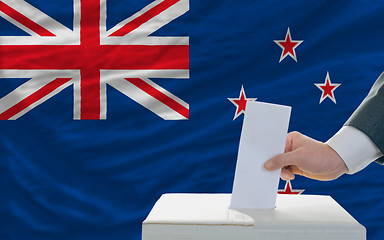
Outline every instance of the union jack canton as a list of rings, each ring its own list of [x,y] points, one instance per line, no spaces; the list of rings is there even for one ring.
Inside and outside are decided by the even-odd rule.
[[[74,96],[74,119],[107,119],[107,84],[111,86],[159,116],[167,120],[189,119],[189,105],[185,102],[153,82],[149,78],[169,78],[184,79],[189,78],[189,37],[155,37],[149,35],[185,13],[189,10],[189,0],[156,0],[135,14],[108,30],[106,26],[106,15],[107,5],[106,0],[73,0],[74,7],[73,31],[23,0],[0,0],[0,16],[29,34],[31,36],[0,36],[0,74],[0,78],[31,78],[5,96],[0,99],[0,120],[15,120],[68,87],[73,86]]]

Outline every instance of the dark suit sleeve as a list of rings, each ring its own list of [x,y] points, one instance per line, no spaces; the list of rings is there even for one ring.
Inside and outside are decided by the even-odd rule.
[[[356,128],[365,133],[375,144],[379,148],[382,153],[384,153],[384,73],[382,73],[373,86],[365,99],[348,120],[345,125],[351,126]],[[383,164],[384,162],[384,157],[376,160],[378,163]]]

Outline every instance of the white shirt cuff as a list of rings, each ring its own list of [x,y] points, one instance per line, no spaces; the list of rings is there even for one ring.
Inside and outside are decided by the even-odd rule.
[[[329,146],[335,150],[344,161],[349,170],[348,174],[353,174],[361,170],[375,160],[383,155],[377,147],[368,136],[359,130],[353,127],[349,126],[343,126],[333,137],[326,142]]]

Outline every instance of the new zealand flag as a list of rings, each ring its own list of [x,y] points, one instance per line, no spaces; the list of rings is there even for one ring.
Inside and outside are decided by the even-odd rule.
[[[326,141],[339,129],[364,98],[374,82],[384,69],[384,2],[369,0],[334,1],[328,0],[312,1],[200,0],[0,0],[0,120],[0,165],[0,239],[141,239],[141,223],[162,193],[231,193],[244,110],[248,101],[261,101],[292,106],[290,131],[299,131],[318,140]],[[384,234],[384,191],[383,168],[374,163],[355,175],[345,175],[334,181],[323,182],[297,177],[292,183],[294,188],[305,189],[304,194],[330,195],[367,229],[368,240],[380,240]],[[284,192],[297,192],[289,186]],[[281,181],[280,188],[284,188],[285,182]]]

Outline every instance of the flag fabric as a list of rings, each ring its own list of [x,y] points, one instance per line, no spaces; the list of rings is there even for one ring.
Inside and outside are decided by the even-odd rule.
[[[384,3],[372,0],[332,1],[328,0],[314,1],[295,0],[291,1],[154,0],[0,0],[0,120],[0,146],[1,210],[0,239],[140,239],[142,222],[162,193],[231,193],[243,117],[247,101],[259,101],[293,106],[289,131],[299,131],[320,141],[326,141],[340,128],[364,98],[374,82],[384,69],[384,22],[382,18]],[[330,195],[367,229],[367,240],[379,240],[384,233],[384,191],[383,166],[373,163],[356,175],[345,175],[334,181],[322,182],[299,177],[290,183],[289,190],[306,189],[302,194]],[[286,182],[280,181],[280,189],[284,189]]]

